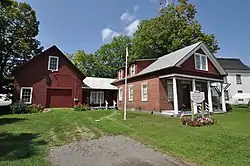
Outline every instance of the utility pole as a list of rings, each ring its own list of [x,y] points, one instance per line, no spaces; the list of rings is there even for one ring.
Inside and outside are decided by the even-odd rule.
[[[125,93],[124,104],[124,120],[128,119],[127,118],[127,76],[128,62],[128,53],[129,55],[128,51],[128,47],[126,47],[126,59],[125,74],[125,89],[124,87],[125,90],[124,95]]]

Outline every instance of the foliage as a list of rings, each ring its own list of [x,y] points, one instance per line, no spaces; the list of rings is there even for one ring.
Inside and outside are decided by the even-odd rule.
[[[43,112],[44,108],[41,104],[35,105],[37,104],[31,104],[33,105],[29,105],[28,108],[28,112],[31,113],[39,113]]]
[[[19,102],[13,103],[10,107],[11,113],[14,114],[25,114],[29,112],[28,106],[23,102],[21,101],[17,101]]]
[[[179,2],[177,5],[171,4],[161,10],[160,15],[156,17],[149,20],[143,20],[138,27],[138,30],[135,32],[133,42],[133,51],[136,58],[156,58],[167,54],[200,41],[203,41],[208,47],[213,54],[219,49],[218,44],[215,38],[214,34],[206,34],[202,32],[202,28],[198,21],[195,19],[196,11],[195,5],[187,2],[187,0],[179,0]]]
[[[72,60],[72,61],[82,72],[88,76],[97,77],[101,77],[112,78],[116,77],[117,69],[124,65],[125,59],[125,50],[126,46],[131,47],[131,40],[129,37],[125,36],[118,36],[113,39],[111,43],[105,44],[93,54],[88,54],[86,53],[82,50],[77,51],[77,52],[72,54],[68,54],[68,58]]]
[[[90,111],[90,107],[86,104],[78,104],[74,106],[73,110],[76,111]]]
[[[195,127],[197,127],[209,125],[213,125],[215,123],[215,119],[211,117],[197,118],[196,117],[193,121],[191,118],[186,117],[182,117],[181,120],[181,121],[183,125],[187,125]]]
[[[31,6],[24,2],[20,2],[13,0],[1,0],[0,3],[0,46],[1,44],[0,51],[0,92],[3,91],[3,86],[8,86],[9,82],[5,78],[10,78],[14,67],[24,62],[31,58],[42,50],[42,47],[40,47],[40,42],[34,38],[38,35],[39,29],[38,30],[39,23],[36,18],[36,13],[31,7]]]

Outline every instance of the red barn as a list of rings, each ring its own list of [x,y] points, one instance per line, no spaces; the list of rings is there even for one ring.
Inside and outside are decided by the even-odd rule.
[[[82,88],[82,81],[85,77],[60,50],[55,46],[53,46],[21,65],[16,68],[13,73],[14,75],[14,90],[15,88],[14,99],[17,100],[21,100],[28,104],[40,104],[46,107],[58,107],[56,108],[65,107],[71,107],[75,104],[82,101],[82,97],[83,93]]]

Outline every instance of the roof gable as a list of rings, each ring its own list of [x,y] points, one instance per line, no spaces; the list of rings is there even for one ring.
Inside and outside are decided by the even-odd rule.
[[[31,59],[18,66],[13,70],[13,74],[16,75],[14,74],[23,68],[31,64],[32,64],[32,62],[36,59],[41,56],[49,55],[51,52],[51,55],[55,55],[55,52],[59,54],[61,57],[65,59],[70,66],[76,73],[81,79],[85,78],[85,76],[70,60],[59,50],[61,49],[58,49],[55,45],[51,47],[42,52],[36,56],[35,56]]]

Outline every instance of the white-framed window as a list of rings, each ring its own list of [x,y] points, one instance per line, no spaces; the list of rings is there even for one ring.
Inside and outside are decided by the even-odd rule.
[[[130,67],[130,76],[134,76],[135,74],[135,64],[132,64]]]
[[[173,81],[171,80],[167,80],[167,89],[168,95],[167,93],[168,97],[168,100],[169,102],[173,101]]]
[[[122,91],[122,87],[120,87],[118,93],[118,97],[119,101],[122,101],[122,97],[123,93]]]
[[[243,93],[243,90],[238,90],[237,93]]]
[[[102,91],[91,91],[90,94],[90,104],[101,104],[99,103],[103,104],[104,102],[104,92]]]
[[[32,96],[33,88],[31,87],[21,87],[20,97],[20,101],[22,101],[26,104],[31,104],[32,102]]]
[[[128,88],[129,92],[128,90],[129,101],[133,101],[134,91],[134,86],[133,85],[129,85]]]
[[[55,56],[49,56],[48,66],[48,70],[54,71],[58,71],[59,65],[59,57]]]
[[[240,74],[236,74],[236,83],[238,84],[242,84],[241,75]]]
[[[143,102],[148,101],[148,85],[146,81],[145,83],[141,83],[141,101],[145,101]]]
[[[196,53],[195,54],[195,68],[199,70],[209,71],[208,70],[208,63],[207,56],[202,54]]]
[[[123,77],[123,70],[121,70],[123,69],[119,70],[118,75],[118,79],[122,79]]]

